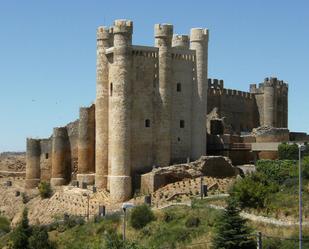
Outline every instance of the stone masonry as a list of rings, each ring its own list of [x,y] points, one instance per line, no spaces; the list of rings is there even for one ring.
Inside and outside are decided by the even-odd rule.
[[[274,126],[287,127],[287,85],[275,78],[270,78],[257,88],[252,84],[250,94],[223,88],[223,81],[208,80],[208,52],[209,30],[201,28],[193,28],[189,35],[174,35],[172,24],[156,24],[154,28],[155,46],[146,46],[132,45],[133,22],[129,20],[116,20],[112,27],[98,26],[97,35],[96,101],[92,106],[80,108],[80,118],[64,127],[54,128],[53,135],[45,139],[27,139],[27,150],[26,188],[35,188],[41,180],[50,181],[53,186],[65,185],[72,180],[96,185],[100,189],[105,189],[110,192],[111,201],[120,202],[130,199],[136,186],[136,177],[151,171],[155,167],[159,167],[196,160],[205,155],[207,141],[206,116],[216,106],[221,116],[226,115],[234,132],[239,132],[266,124]],[[241,113],[244,109],[241,119],[233,117],[234,113]]]

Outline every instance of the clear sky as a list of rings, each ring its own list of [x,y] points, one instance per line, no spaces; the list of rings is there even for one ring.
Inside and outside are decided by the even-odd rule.
[[[91,104],[95,98],[96,40],[96,27],[100,25],[111,25],[114,19],[130,19],[134,21],[133,44],[154,45],[153,28],[155,23],[169,23],[174,24],[175,33],[188,34],[191,27],[205,27],[210,29],[209,60],[209,78],[225,79],[225,87],[247,91],[250,83],[258,83],[268,76],[275,76],[289,82],[289,130],[308,132],[309,94],[308,72],[309,66],[309,1],[267,0],[203,0],[199,1],[169,0],[142,1],[138,0],[125,1],[59,0],[44,1],[40,0],[0,0],[0,151],[25,151],[25,137],[49,137],[53,127],[63,125],[78,118],[79,107]]]

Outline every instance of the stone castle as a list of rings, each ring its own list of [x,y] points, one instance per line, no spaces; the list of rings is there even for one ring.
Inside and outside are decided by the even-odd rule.
[[[224,118],[223,130],[218,133],[241,134],[260,126],[287,127],[288,113],[288,84],[274,78],[267,78],[258,87],[254,84],[250,85],[250,92],[243,92],[224,88],[223,80],[208,79],[208,52],[209,30],[200,28],[192,28],[190,35],[174,35],[172,24],[158,24],[154,26],[155,47],[132,45],[133,22],[126,20],[116,20],[111,28],[99,27],[97,31],[97,80],[95,104],[88,107],[81,107],[79,119],[63,127],[54,128],[52,136],[46,139],[27,139],[26,188],[35,188],[41,180],[50,181],[53,186],[64,185],[75,179],[109,191],[114,202],[120,202],[129,199],[139,180],[138,176],[155,168],[178,163],[196,160],[207,153],[207,140],[210,133],[215,134],[218,128],[217,119],[207,119],[207,114],[215,112],[217,117]]]

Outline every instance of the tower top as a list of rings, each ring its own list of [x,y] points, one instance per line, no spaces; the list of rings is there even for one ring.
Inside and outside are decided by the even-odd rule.
[[[171,24],[155,24],[154,28],[154,32],[155,38],[166,38],[164,37],[172,38],[173,34],[173,25]]]
[[[208,29],[198,28],[192,28],[191,31],[190,38],[191,42],[198,41],[208,41],[209,35],[209,31]]]
[[[114,34],[121,33],[127,33],[132,34],[133,32],[133,22],[130,20],[123,19],[119,19],[114,21],[113,32]]]
[[[112,28],[110,28],[106,26],[99,26],[97,29],[97,40],[107,40],[109,39],[112,32],[113,31]]]
[[[172,47],[187,48],[189,48],[189,36],[187,35],[180,35],[176,34],[174,35],[173,36],[172,43]]]

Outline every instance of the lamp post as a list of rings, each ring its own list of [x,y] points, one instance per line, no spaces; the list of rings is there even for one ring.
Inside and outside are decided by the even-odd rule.
[[[304,145],[300,144],[298,144],[299,160],[299,249],[302,249],[302,173],[301,156],[301,152],[305,150],[307,148]]]
[[[135,206],[131,203],[123,203],[122,206],[122,208],[124,212],[123,228],[123,241],[127,240],[126,239],[126,210],[130,208],[132,208]]]
[[[89,193],[83,193],[83,196],[87,197],[87,221],[89,221],[89,205],[90,197]]]

